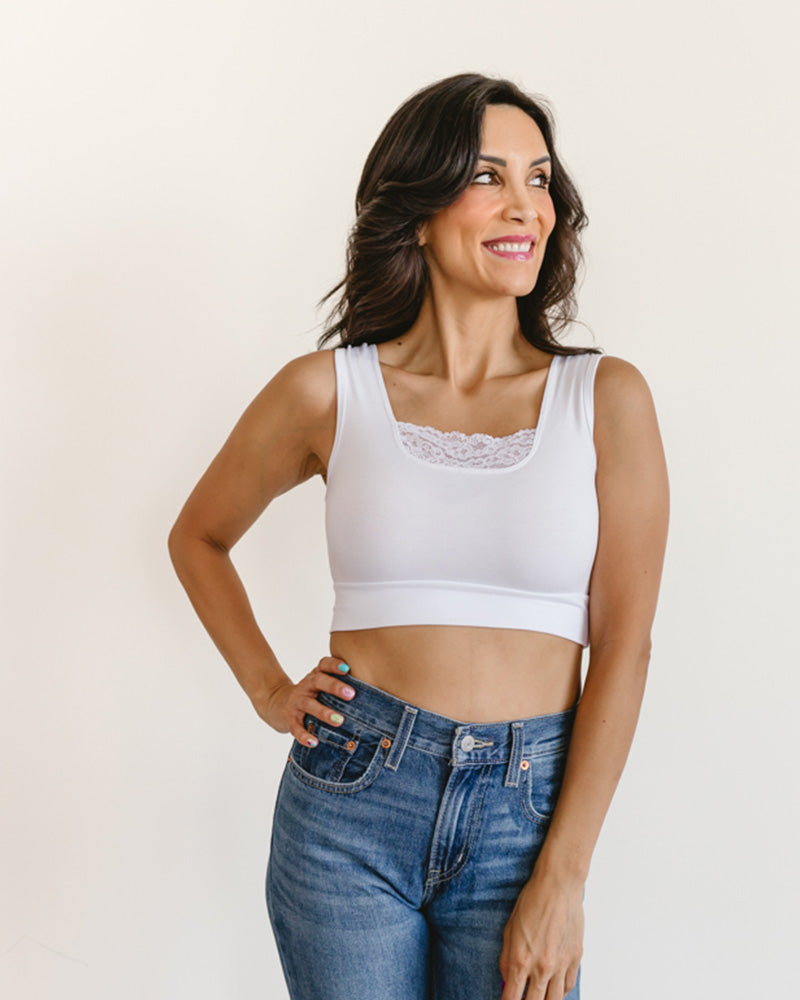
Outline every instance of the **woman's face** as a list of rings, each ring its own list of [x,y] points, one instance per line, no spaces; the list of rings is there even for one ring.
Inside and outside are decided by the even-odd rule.
[[[450,289],[458,294],[484,298],[528,295],[535,286],[548,238],[555,224],[555,212],[548,188],[551,171],[549,152],[539,127],[524,111],[511,105],[488,105],[484,117],[479,161],[472,182],[456,201],[437,213],[420,228],[420,238],[430,271],[434,295]]]

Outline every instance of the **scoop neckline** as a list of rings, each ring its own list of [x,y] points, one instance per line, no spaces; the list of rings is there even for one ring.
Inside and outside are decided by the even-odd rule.
[[[550,404],[556,373],[554,367],[560,365],[563,355],[554,354],[548,369],[536,426],[532,428],[520,428],[520,430],[535,430],[532,446],[523,458],[516,463],[503,467],[485,468],[462,466],[439,465],[420,458],[408,450],[403,442],[396,417],[393,411],[381,369],[377,344],[368,343],[369,353],[387,418],[397,448],[407,459],[430,469],[440,469],[451,473],[494,474],[502,474],[512,472],[526,466],[538,449]],[[452,433],[430,427],[430,429],[445,433]],[[429,425],[412,424],[423,428]],[[403,421],[405,425],[411,422]],[[502,435],[507,438],[512,435]]]

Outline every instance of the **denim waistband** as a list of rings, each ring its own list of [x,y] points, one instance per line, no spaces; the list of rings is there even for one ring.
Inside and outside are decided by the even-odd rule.
[[[572,730],[577,704],[562,712],[507,721],[486,723],[464,722],[413,705],[351,675],[346,681],[358,692],[352,700],[348,701],[325,691],[318,692],[320,702],[341,712],[345,718],[345,725],[360,724],[379,732],[394,743],[387,761],[388,767],[395,770],[405,749],[409,746],[436,755],[449,758],[452,765],[498,764],[509,763],[509,773],[514,774],[524,758],[553,752],[567,740]]]

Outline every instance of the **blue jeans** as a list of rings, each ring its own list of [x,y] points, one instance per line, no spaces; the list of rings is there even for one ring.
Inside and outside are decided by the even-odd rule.
[[[305,719],[321,742],[313,749],[294,740],[280,783],[274,812],[266,888],[269,915],[291,1000],[499,1000],[502,991],[499,965],[504,927],[541,848],[561,784],[575,710],[499,723],[463,723],[409,704],[354,677],[347,678],[357,695],[349,702],[324,692],[317,697],[346,717],[341,727],[329,726],[307,714]],[[579,1000],[579,979],[568,999]]]

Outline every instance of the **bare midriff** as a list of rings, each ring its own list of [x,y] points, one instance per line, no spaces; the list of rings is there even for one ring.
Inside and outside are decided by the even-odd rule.
[[[567,639],[539,632],[491,627],[411,625],[331,632],[329,653],[349,664],[352,676],[414,705],[463,722],[498,722],[562,712],[574,705],[580,695],[582,646]]]

